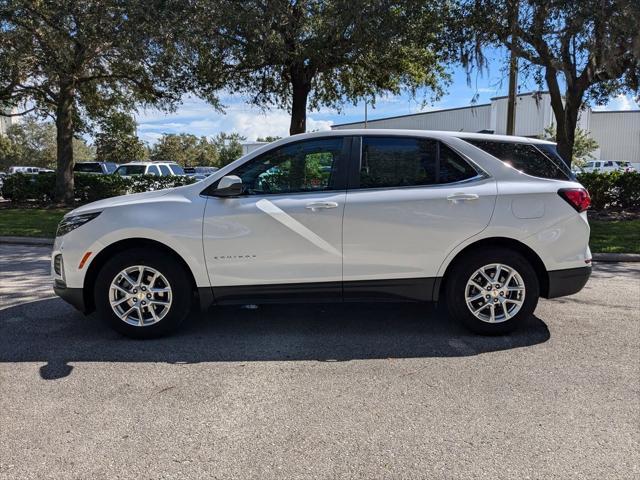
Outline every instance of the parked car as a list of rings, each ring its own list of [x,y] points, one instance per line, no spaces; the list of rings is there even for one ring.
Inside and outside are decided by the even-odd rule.
[[[7,173],[10,174],[22,173],[23,174],[37,174],[41,170],[39,167],[29,166],[10,166]]]
[[[131,162],[119,166],[114,172],[115,174],[123,176],[140,175],[156,175],[160,176],[185,175],[185,173],[181,166],[175,163],[167,162]]]
[[[588,173],[595,172],[608,173],[616,171],[625,172],[631,172],[636,170],[629,161],[607,161],[601,160],[599,161],[590,161],[586,163],[583,167],[579,167],[573,171],[577,172],[583,172]]]
[[[0,172],[0,189],[2,188],[4,181],[4,180],[7,175],[5,172]]]
[[[443,132],[368,129],[344,130],[298,135],[272,143],[267,149],[251,153],[226,166],[199,183],[166,190],[112,198],[85,205],[67,214],[59,225],[51,259],[55,292],[83,312],[97,311],[116,330],[131,337],[146,338],[165,334],[179,326],[194,303],[205,309],[212,304],[257,304],[270,302],[389,301],[446,301],[451,317],[482,334],[503,334],[519,326],[534,312],[539,296],[554,298],[575,293],[585,285],[590,274],[589,226],[586,213],[590,200],[587,192],[574,178],[550,142],[520,137]]]
[[[117,168],[119,164],[112,162],[77,162],[74,166],[74,172],[80,173],[101,174],[112,174]]]
[[[194,178],[198,181],[202,180],[206,178],[210,175],[216,172],[218,169],[217,167],[205,166],[197,166],[195,167],[185,167],[184,171],[186,175]]]

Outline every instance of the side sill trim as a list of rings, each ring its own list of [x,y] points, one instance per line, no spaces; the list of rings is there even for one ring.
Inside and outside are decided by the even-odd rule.
[[[212,287],[215,303],[221,305],[245,304],[254,303],[314,303],[353,302],[401,302],[405,301],[416,302],[437,300],[440,278],[425,278],[373,280],[338,282],[316,282],[292,284],[276,284],[237,286],[216,286]]]

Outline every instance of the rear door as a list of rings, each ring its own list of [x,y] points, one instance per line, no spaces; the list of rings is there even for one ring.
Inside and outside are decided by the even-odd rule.
[[[455,246],[484,229],[489,223],[495,203],[496,193],[496,182],[445,144],[433,139],[391,136],[363,136],[358,154],[353,157],[344,216],[343,239],[344,261],[344,293],[346,299],[369,297],[380,298],[384,296],[429,300],[438,270],[447,255]]]

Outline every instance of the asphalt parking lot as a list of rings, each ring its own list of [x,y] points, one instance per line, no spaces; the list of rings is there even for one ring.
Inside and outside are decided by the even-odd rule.
[[[89,478],[457,478],[609,478],[624,479],[640,477],[640,264],[598,264],[588,285],[576,296],[541,303],[525,329],[508,337],[488,338],[474,336],[451,324],[440,310],[420,304],[263,306],[256,310],[227,307],[192,316],[186,329],[171,338],[138,342],[118,336],[93,317],[86,318],[52,295],[48,277],[48,248],[0,244],[0,479]]]

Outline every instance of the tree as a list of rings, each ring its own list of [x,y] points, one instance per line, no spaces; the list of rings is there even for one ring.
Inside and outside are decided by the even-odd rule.
[[[448,2],[440,2],[371,0],[360,2],[348,0],[250,0],[239,2],[232,0],[203,0],[200,7],[206,12],[193,19],[199,23],[197,38],[198,65],[194,73],[199,82],[199,91],[204,97],[221,79],[219,71],[209,67],[221,65],[229,89],[249,95],[251,102],[264,108],[274,106],[288,109],[291,113],[290,134],[306,132],[306,110],[322,106],[339,108],[345,101],[356,102],[363,97],[373,101],[377,95],[387,93],[398,94],[404,87],[414,94],[423,86],[431,90],[436,98],[441,92],[441,84],[446,77],[442,63],[448,59],[447,37],[444,33],[444,19]]]
[[[13,165],[35,166],[43,168],[53,168],[56,163],[56,128],[52,122],[39,122],[33,116],[27,116],[19,123],[11,125],[7,130],[6,135],[0,135],[0,162],[1,168],[5,169]],[[83,161],[92,160],[94,156],[94,150],[81,138],[73,138],[72,144],[75,156]]]
[[[576,127],[580,110],[588,101],[603,105],[613,94],[639,92],[640,64],[640,37],[637,32],[640,19],[640,3],[636,0],[553,0],[462,0],[460,12],[471,12],[466,16],[469,42],[463,58],[468,65],[476,63],[482,66],[484,61],[481,48],[488,45],[500,45],[511,49],[534,69],[539,84],[546,83],[557,123],[557,141],[559,154],[570,164],[576,140]],[[508,12],[517,7],[518,20],[510,25]]]
[[[218,151],[219,157],[218,165],[221,167],[226,165],[241,157],[243,152],[241,141],[245,140],[247,139],[237,133],[227,134],[223,132],[218,134],[214,139],[213,142],[216,146]]]
[[[267,136],[263,137],[259,137],[255,140],[258,142],[264,142],[271,143],[276,141],[282,138],[283,137],[275,136]]]
[[[573,149],[572,165],[582,165],[584,162],[594,158],[593,153],[599,146],[596,140],[592,138],[588,132],[579,128],[576,128],[575,133],[575,137]],[[552,141],[557,141],[556,129],[555,126],[551,126],[545,129],[545,138]]]
[[[218,164],[219,160],[219,153],[217,144],[204,137],[199,138],[190,134],[183,133],[179,134],[164,134],[150,150],[150,156],[151,160],[155,161],[176,162],[184,166],[214,166]]]
[[[183,2],[168,0],[164,1],[130,2],[119,0],[40,0],[0,0],[0,105],[25,108],[38,114],[53,117],[56,126],[57,164],[56,199],[65,203],[73,203],[73,137],[90,121],[117,107],[129,109],[140,103],[167,108],[179,100],[179,92],[186,87],[181,74],[184,57],[172,43],[180,34]]]
[[[123,163],[131,161],[141,160],[145,157],[146,151],[144,145],[136,135],[136,123],[133,117],[126,113],[120,112],[116,112],[100,122],[101,130],[95,137],[96,153],[96,160],[106,162]]]

